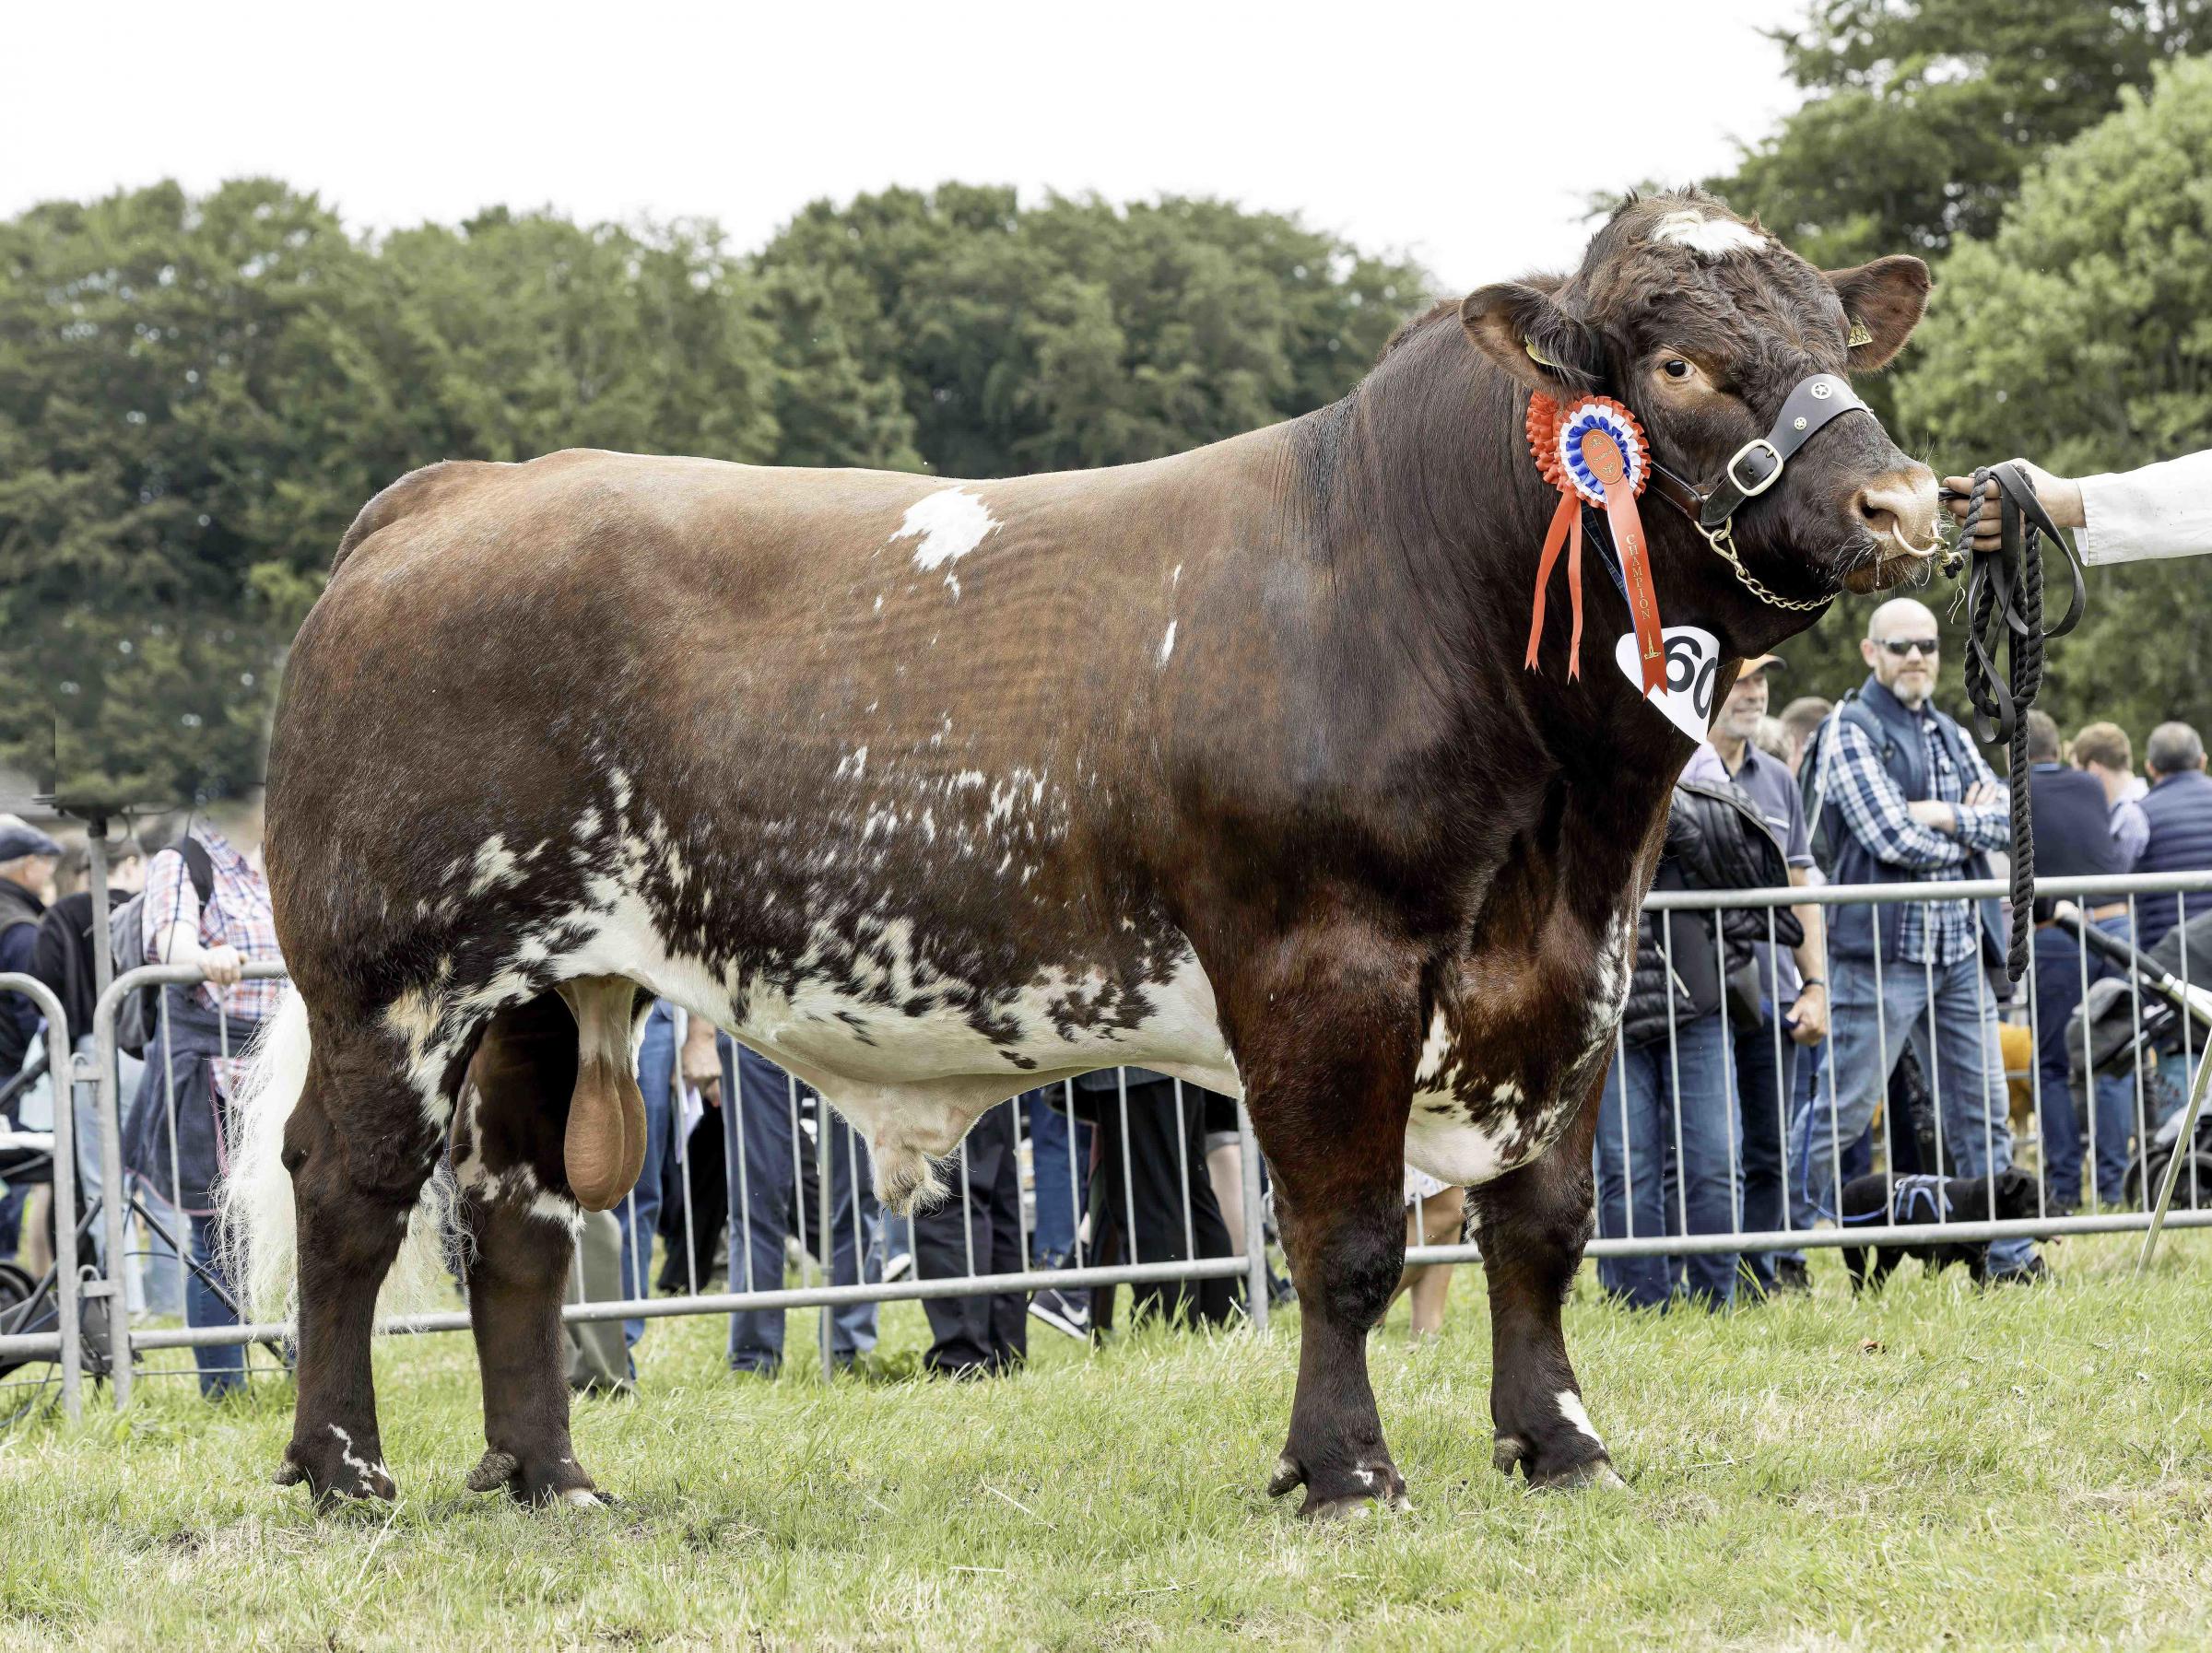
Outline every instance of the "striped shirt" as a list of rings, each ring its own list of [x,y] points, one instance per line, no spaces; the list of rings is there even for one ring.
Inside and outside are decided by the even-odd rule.
[[[174,926],[190,926],[203,949],[228,944],[251,963],[281,963],[267,880],[218,830],[200,823],[189,834],[206,849],[214,874],[209,898],[203,908],[181,852],[171,848],[157,854],[150,863],[143,909],[144,942],[148,960],[161,962],[166,933]],[[199,1002],[206,1010],[226,1014],[234,1023],[255,1024],[274,1015],[285,985],[281,979],[248,980],[219,991],[205,982],[195,991]],[[235,1034],[241,1040],[253,1029],[244,1025]]]
[[[1905,796],[1882,763],[1872,738],[1852,719],[1836,719],[1834,756],[1827,777],[1829,798],[1840,806],[1847,827],[1879,862],[1910,873],[1914,883],[1960,882],[1968,878],[1968,863],[1977,853],[2006,850],[2009,845],[2009,792],[1963,733],[1955,744],[1964,753],[1969,770],[1963,777],[1950,756],[1952,744],[1934,735],[1932,709],[1923,706],[1912,714],[1923,744],[1931,800],[1951,803],[1959,815],[1956,837],[1913,820]],[[1913,963],[1954,964],[1974,954],[1979,944],[1979,917],[1971,900],[1899,903],[1893,921],[1900,926],[1903,958]],[[1976,784],[1994,787],[1994,799],[1977,806],[1960,802]]]

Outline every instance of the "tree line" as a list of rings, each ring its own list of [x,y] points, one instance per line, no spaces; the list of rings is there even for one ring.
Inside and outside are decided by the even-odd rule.
[[[785,464],[881,466],[977,477],[1147,459],[1312,410],[1349,390],[1398,322],[1430,298],[1428,276],[1281,216],[1197,198],[1121,205],[955,183],[809,205],[758,252],[733,250],[712,224],[580,225],[556,214],[492,208],[463,223],[359,235],[321,198],[272,180],[241,180],[197,197],[172,183],[33,208],[0,224],[0,762],[58,776],[69,797],[162,804],[253,782],[280,657],[355,510],[390,479],[437,458],[519,459],[575,444]],[[1830,268],[1906,249],[1931,259],[1939,286],[1914,345],[1869,393],[1902,443],[1947,469],[2026,453],[2063,472],[2124,467],[2212,442],[2212,0],[1819,0],[1798,26],[1775,31],[1803,105],[1708,186]],[[2089,622],[2053,654],[2045,701],[2065,724],[2110,716],[2137,733],[2171,715],[2212,725],[2212,614],[2200,563],[2091,571]],[[1845,603],[1789,648],[1794,690],[1834,693],[1856,681],[1864,604]]]
[[[808,206],[757,253],[733,252],[712,224],[581,225],[557,215],[491,209],[462,224],[358,236],[320,198],[270,180],[245,180],[196,197],[171,182],[87,202],[48,202],[0,225],[0,760],[44,775],[77,802],[165,804],[253,783],[283,646],[315,597],[339,536],[368,498],[407,470],[446,457],[513,460],[578,445],[794,465],[861,465],[984,476],[1146,460],[1310,411],[1345,393],[1427,287],[1424,275],[1280,216],[1194,198],[1125,205],[1057,196],[1026,207],[1007,187],[898,190]]]

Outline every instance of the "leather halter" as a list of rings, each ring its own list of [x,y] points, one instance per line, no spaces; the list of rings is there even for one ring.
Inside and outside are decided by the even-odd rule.
[[[1753,593],[1774,607],[1808,611],[1828,606],[1835,593],[1811,601],[1786,599],[1771,592],[1744,568],[1733,544],[1733,516],[1745,503],[1773,487],[1789,462],[1819,430],[1848,412],[1873,413],[1840,375],[1823,372],[1807,376],[1792,388],[1768,433],[1742,445],[1723,467],[1720,479],[1703,487],[1678,475],[1652,455],[1649,487],[1688,519]]]

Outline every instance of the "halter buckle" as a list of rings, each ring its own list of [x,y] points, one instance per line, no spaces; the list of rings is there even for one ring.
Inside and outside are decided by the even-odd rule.
[[[1745,443],[1730,459],[1723,469],[1725,479],[1746,498],[1756,497],[1770,488],[1782,475],[1785,463],[1783,455],[1773,441],[1764,436]],[[1756,450],[1764,450],[1772,462],[1771,468],[1765,475],[1755,482],[1747,482],[1737,473],[1737,466]]]

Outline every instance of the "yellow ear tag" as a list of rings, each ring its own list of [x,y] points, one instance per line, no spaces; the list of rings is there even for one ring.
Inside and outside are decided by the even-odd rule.
[[[1524,341],[1524,349],[1529,358],[1538,365],[1555,370],[1562,370],[1559,365],[1541,353],[1533,341]]]
[[[1847,339],[1847,348],[1856,348],[1874,343],[1874,336],[1864,322],[1856,317],[1852,317],[1850,329]]]

